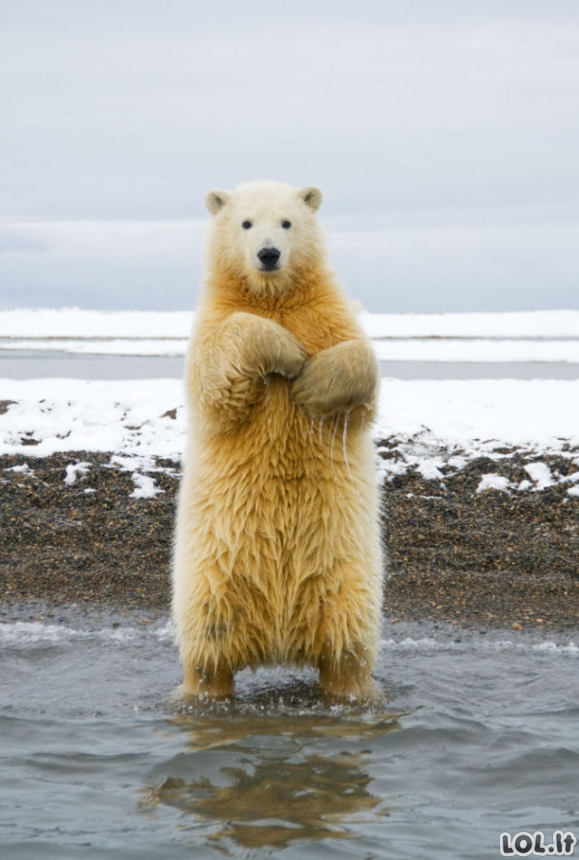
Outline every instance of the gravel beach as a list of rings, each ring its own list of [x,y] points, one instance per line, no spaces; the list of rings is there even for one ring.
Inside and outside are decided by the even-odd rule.
[[[435,480],[425,478],[416,467],[383,482],[382,519],[387,572],[384,600],[385,617],[391,622],[429,620],[480,630],[501,627],[568,632],[579,623],[579,496],[568,494],[568,486],[560,482],[536,491],[480,490],[481,477],[490,473],[506,479],[512,487],[524,480],[534,455],[506,449],[500,459],[479,457]],[[1,520],[0,574],[4,618],[21,614],[24,605],[33,613],[71,604],[147,613],[165,612],[170,602],[169,568],[176,493],[180,477],[180,463],[161,459],[140,476],[110,454],[77,451],[41,457],[0,456]],[[568,456],[536,454],[535,458],[561,477],[576,469]],[[378,452],[385,463],[396,455],[393,440],[382,440]]]

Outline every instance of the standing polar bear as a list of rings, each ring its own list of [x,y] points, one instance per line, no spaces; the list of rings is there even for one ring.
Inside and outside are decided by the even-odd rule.
[[[381,559],[373,443],[369,434],[379,377],[375,354],[327,265],[322,235],[316,215],[323,196],[315,186],[297,190],[278,182],[244,183],[231,192],[211,191],[205,201],[213,219],[208,237],[208,273],[187,356],[186,379],[189,421],[184,474],[179,497],[173,566],[173,610],[184,673],[184,694],[218,697],[232,695],[235,671],[264,664],[310,665],[319,668],[322,691],[335,698],[368,698],[377,692],[370,675],[377,651],[381,613]]]

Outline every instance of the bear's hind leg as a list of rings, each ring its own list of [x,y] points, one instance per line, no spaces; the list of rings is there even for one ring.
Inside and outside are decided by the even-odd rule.
[[[342,655],[337,659],[331,654],[323,654],[318,662],[320,685],[325,696],[330,700],[349,701],[377,702],[382,699],[382,692],[371,676],[371,661],[364,654],[365,649],[361,649],[361,653],[349,652]]]
[[[188,697],[219,699],[232,696],[234,691],[234,672],[224,659],[220,659],[215,666],[207,665],[203,667],[184,664],[184,679],[181,689],[182,694]]]

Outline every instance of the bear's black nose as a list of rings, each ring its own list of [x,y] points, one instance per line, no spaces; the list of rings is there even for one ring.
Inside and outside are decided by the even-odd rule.
[[[264,269],[274,269],[278,263],[281,253],[276,247],[264,247],[256,254]]]

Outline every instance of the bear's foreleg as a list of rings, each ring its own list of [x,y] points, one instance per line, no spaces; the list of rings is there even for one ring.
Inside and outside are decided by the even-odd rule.
[[[379,377],[377,360],[370,344],[362,340],[349,340],[319,352],[311,357],[306,363],[300,375],[292,384],[292,398],[302,406],[312,419],[322,418],[343,411],[351,411],[361,406],[371,408]]]
[[[289,331],[272,320],[244,312],[236,312],[217,324],[205,327],[194,339],[189,355],[187,373],[189,390],[195,392],[195,402],[193,406],[221,424],[238,423],[248,417],[256,403],[266,394],[264,383],[268,375],[274,373],[293,379],[302,371],[307,355],[303,346]]]

